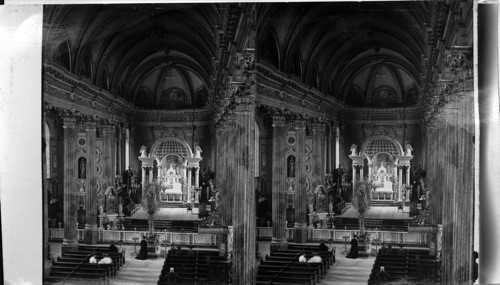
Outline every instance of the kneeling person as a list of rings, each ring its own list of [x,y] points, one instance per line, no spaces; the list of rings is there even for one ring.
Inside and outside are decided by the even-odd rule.
[[[315,252],[314,254],[313,252],[313,257],[311,257],[308,261],[308,263],[322,263],[322,258],[318,255],[319,254]]]
[[[106,253],[103,258],[97,263],[99,264],[113,264],[113,261]]]

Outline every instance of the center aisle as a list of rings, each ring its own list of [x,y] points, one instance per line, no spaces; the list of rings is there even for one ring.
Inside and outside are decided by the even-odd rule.
[[[335,284],[356,285],[367,284],[367,282],[375,260],[375,256],[364,257],[360,257],[356,259],[349,259],[345,257],[344,250],[344,245],[336,244],[336,261],[322,280],[318,285],[331,285]]]
[[[111,278],[109,284],[114,285],[147,284],[157,284],[158,278],[161,271],[163,265],[164,259],[163,257],[159,257],[155,259],[150,258],[146,260],[136,260],[134,257],[130,256],[130,251],[127,250],[126,262],[116,277]]]

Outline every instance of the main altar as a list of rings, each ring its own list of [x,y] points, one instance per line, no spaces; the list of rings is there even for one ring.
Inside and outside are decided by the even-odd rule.
[[[199,172],[200,168],[199,163],[202,159],[201,154],[201,148],[195,145],[194,152],[187,142],[174,137],[168,137],[160,140],[155,143],[148,154],[146,145],[141,147],[139,160],[142,162],[142,189],[145,189],[147,183],[155,183],[160,186],[159,202],[170,203],[198,204],[199,180]],[[143,191],[143,196],[145,195],[145,191]]]
[[[351,147],[351,154],[348,156],[352,159],[353,175],[353,188],[357,182],[371,181],[373,190],[371,192],[372,200],[402,201],[403,197],[407,199],[406,195],[404,194],[406,187],[410,185],[410,160],[413,158],[412,153],[412,147],[406,143],[406,151],[396,139],[383,135],[376,135],[366,140],[358,153],[358,146],[353,144]],[[364,172],[367,168],[368,173]]]

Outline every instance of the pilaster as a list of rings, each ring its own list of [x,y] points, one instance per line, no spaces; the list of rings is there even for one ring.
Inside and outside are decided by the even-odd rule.
[[[305,159],[306,121],[299,119],[294,122],[296,133],[296,145],[297,149],[296,156],[296,174],[297,180],[295,194],[295,213],[294,236],[295,242],[302,243],[307,242],[307,214],[306,210],[307,204],[306,180],[305,163]]]
[[[86,244],[96,244],[98,239],[97,224],[97,190],[96,155],[96,129],[97,127],[95,122],[86,122],[85,127],[87,138],[87,186],[85,196],[86,205],[85,210],[86,219],[85,230],[85,237],[84,239]]]
[[[76,118],[72,116],[63,116],[64,142],[64,219],[64,237],[62,247],[62,252],[78,248],[77,216],[78,201],[77,196],[77,163],[76,159],[77,149],[77,141]]]
[[[272,220],[273,234],[271,244],[271,248],[277,248],[286,247],[287,243],[286,234],[286,194],[285,169],[285,153],[286,149],[285,140],[286,135],[285,120],[284,116],[280,115],[276,115],[272,117],[273,123],[273,136],[272,173]]]

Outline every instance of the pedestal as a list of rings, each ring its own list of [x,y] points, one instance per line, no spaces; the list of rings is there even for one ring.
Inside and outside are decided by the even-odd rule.
[[[84,243],[90,245],[97,244],[98,240],[98,229],[96,228],[92,228],[94,229],[84,229]]]
[[[115,230],[118,228],[116,226],[118,214],[107,214],[108,220],[110,224],[110,229]]]

